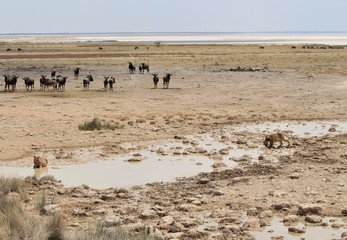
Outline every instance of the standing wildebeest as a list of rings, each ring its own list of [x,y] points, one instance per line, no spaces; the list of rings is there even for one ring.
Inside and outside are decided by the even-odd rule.
[[[57,89],[57,81],[55,80],[46,78],[46,75],[41,75],[40,82],[40,90],[46,91],[46,87],[49,92],[49,87],[51,86],[53,87],[52,91],[55,91],[53,90]]]
[[[109,81],[108,79],[109,89],[111,91],[113,91],[113,84],[115,84],[115,78],[114,77],[110,77]]]
[[[25,84],[26,90],[27,91],[29,91],[29,87],[31,92],[32,90],[33,92],[34,86],[34,79],[32,79],[28,77],[24,77],[21,79],[23,79]]]
[[[164,77],[163,78],[163,88],[167,87],[166,88],[168,89],[169,88],[169,84],[170,78],[172,75],[171,73],[166,73]]]
[[[65,91],[65,87],[66,81],[68,77],[66,76],[60,77],[60,74],[59,77],[56,79],[58,86],[57,90],[60,91]]]
[[[90,82],[91,82],[95,79],[93,79],[92,75],[87,75],[85,79],[83,79],[83,90],[89,90],[89,86]]]
[[[23,50],[20,48],[16,49],[20,52]]]
[[[158,73],[152,73],[153,77],[154,89],[158,88],[157,87],[157,85],[159,81]]]
[[[133,74],[135,72],[136,68],[131,62],[128,62],[129,64],[128,68],[130,72],[130,74]]]
[[[16,83],[17,83],[18,76],[14,75],[11,76],[6,74],[7,75],[3,75],[5,78],[5,91],[10,91],[10,87],[12,87],[12,91],[15,91],[16,87]]]
[[[78,67],[74,69],[74,75],[75,79],[78,79],[80,68]]]
[[[41,75],[40,82],[40,91],[42,91],[44,87],[47,80],[46,75]]]
[[[146,63],[141,63],[141,67],[140,74],[142,72],[143,74],[146,69],[146,73],[150,72],[149,69],[149,65],[145,64]]]
[[[55,77],[56,75],[56,71],[52,71],[51,74],[51,78]]]
[[[103,50],[103,47],[100,47],[97,49],[102,50]]]
[[[108,82],[109,77],[108,76],[104,76],[104,80],[105,78],[104,82],[103,80],[104,88],[107,92]]]
[[[7,48],[6,51],[11,51],[11,48]]]

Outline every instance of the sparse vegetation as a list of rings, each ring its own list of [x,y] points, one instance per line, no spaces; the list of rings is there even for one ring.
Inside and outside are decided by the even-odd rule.
[[[16,199],[8,195],[11,191],[7,189],[24,189],[25,182],[23,180],[15,178],[7,178],[1,177],[0,182],[1,186],[5,186],[6,191],[0,194],[0,239],[23,240],[21,239],[44,240],[44,239],[51,240],[107,240],[111,239],[118,240],[155,240],[157,239],[144,231],[139,233],[137,232],[130,232],[123,228],[119,227],[110,227],[105,223],[101,221],[94,227],[88,228],[76,233],[75,232],[68,234],[64,223],[65,221],[62,215],[56,214],[53,216],[37,216],[28,214],[27,210],[22,205],[20,199]],[[44,192],[37,206],[41,209],[47,204],[53,204],[54,198],[51,199],[52,203],[49,202]]]
[[[113,123],[114,122],[106,122],[102,121],[98,118],[95,118],[91,121],[86,121],[82,124],[79,125],[79,130],[87,131],[100,130],[104,129],[106,130],[110,130],[121,129],[125,127],[117,122]]]
[[[77,233],[72,236],[68,239],[75,240],[107,240],[111,239],[118,240],[156,240],[159,239],[152,236],[151,236],[144,231],[140,233],[132,233],[120,227],[115,227],[111,228],[107,227],[107,225],[102,222],[99,222],[96,226],[95,228],[86,229],[86,230]]]

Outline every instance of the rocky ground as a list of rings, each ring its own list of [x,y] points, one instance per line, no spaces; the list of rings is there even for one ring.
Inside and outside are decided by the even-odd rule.
[[[281,217],[292,233],[306,231],[301,227],[295,227],[297,222],[318,225],[328,225],[342,233],[334,239],[346,239],[347,191],[347,134],[333,130],[326,136],[291,137],[292,147],[267,150],[262,144],[263,133],[245,132],[241,134],[223,133],[224,126],[235,126],[240,123],[266,122],[335,120],[346,121],[347,115],[345,50],[289,50],[290,46],[270,46],[260,51],[257,46],[163,46],[150,52],[131,52],[132,46],[113,46],[112,53],[104,57],[99,53],[91,54],[93,45],[75,47],[68,45],[58,49],[54,46],[23,45],[24,53],[0,53],[0,70],[2,74],[13,73],[38,79],[41,74],[48,74],[52,68],[69,77],[66,92],[39,92],[37,84],[33,93],[25,92],[22,80],[18,83],[17,92],[0,92],[0,140],[1,144],[0,157],[2,165],[31,166],[33,155],[49,156],[49,163],[56,166],[90,161],[88,157],[75,157],[69,153],[82,147],[87,148],[102,147],[100,158],[125,153],[130,150],[121,146],[126,143],[134,143],[141,146],[139,150],[148,148],[150,143],[178,138],[184,140],[185,136],[206,132],[220,132],[220,141],[248,149],[261,148],[256,165],[246,158],[235,168],[225,168],[219,161],[224,151],[217,151],[210,157],[215,161],[214,171],[187,178],[181,178],[174,182],[159,182],[127,188],[93,189],[86,185],[75,187],[64,187],[61,183],[45,178],[39,180],[29,179],[27,211],[37,215],[36,204],[43,194],[48,195],[49,203],[44,210],[46,215],[61,213],[66,219],[68,230],[72,232],[92,225],[104,219],[110,227],[121,226],[137,230],[146,228],[156,236],[166,239],[254,239],[251,229],[259,229],[269,224],[273,216]],[[169,89],[152,89],[152,76],[148,74],[128,74],[126,61],[147,62],[162,76],[167,70],[173,73]],[[96,117],[106,122],[119,123],[123,127],[115,130],[79,131],[78,125]],[[75,65],[81,66],[84,74],[91,73],[96,77],[89,91],[82,91],[81,78],[76,81],[70,73]],[[215,70],[242,65],[260,67],[270,62],[268,72],[220,72]],[[103,75],[112,75],[116,77],[116,84],[113,92],[102,90]],[[324,221],[326,216],[344,219],[343,224]],[[210,153],[199,151],[191,154],[203,156]],[[275,239],[284,239],[282,235],[271,236]],[[65,52],[76,51],[70,56]],[[115,53],[122,50],[122,56]]]

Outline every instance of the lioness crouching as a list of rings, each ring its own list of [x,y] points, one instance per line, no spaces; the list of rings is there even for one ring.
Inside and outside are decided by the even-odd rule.
[[[286,136],[282,133],[273,133],[275,134],[270,134],[265,136],[265,141],[264,139],[263,144],[268,148],[272,148],[274,144],[274,143],[279,142],[280,144],[277,148],[281,147],[283,145],[283,141],[286,142],[287,142],[287,148],[290,147],[290,143],[287,136]]]
[[[35,168],[46,167],[48,164],[48,160],[42,157],[38,156],[34,156],[34,161],[33,159],[34,167]]]

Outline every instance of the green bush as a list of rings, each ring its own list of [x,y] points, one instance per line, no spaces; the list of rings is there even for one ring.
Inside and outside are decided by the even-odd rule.
[[[117,122],[116,123],[108,122],[102,122],[99,118],[95,118],[91,121],[86,121],[78,126],[79,130],[87,131],[100,130],[104,129],[107,130],[112,130],[124,128],[125,127]]]

